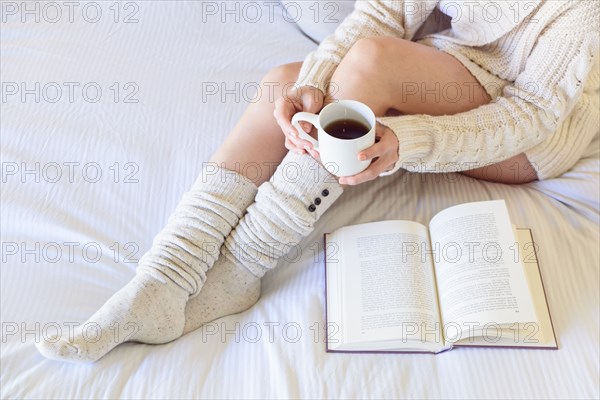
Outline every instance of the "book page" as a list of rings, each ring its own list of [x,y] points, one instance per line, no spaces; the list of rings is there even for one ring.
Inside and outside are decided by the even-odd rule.
[[[499,327],[490,327],[484,335],[477,337],[468,337],[456,343],[457,347],[481,346],[486,347],[512,347],[557,349],[557,344],[546,297],[541,277],[541,273],[537,258],[536,247],[529,229],[516,229],[515,234],[519,244],[517,256],[521,259],[524,269],[536,314],[538,321],[535,323],[515,324]]]
[[[437,214],[430,222],[430,228],[434,261],[444,333],[448,342],[460,341],[466,336],[479,335],[491,326],[509,325],[516,323],[528,323],[537,321],[522,264],[517,255],[518,248],[505,203],[501,200],[465,204],[449,208]]]
[[[393,340],[402,343],[412,342],[412,346],[419,346],[413,342],[435,342],[441,345],[443,340],[438,329],[440,322],[432,262],[421,259],[419,249],[428,246],[429,240],[427,228],[420,224],[408,221],[384,221],[342,228],[329,238],[328,246],[335,242],[339,245],[339,264],[336,269],[342,282],[336,289],[342,291],[340,303],[341,336],[344,343],[361,343]],[[328,285],[334,284],[328,278]]]

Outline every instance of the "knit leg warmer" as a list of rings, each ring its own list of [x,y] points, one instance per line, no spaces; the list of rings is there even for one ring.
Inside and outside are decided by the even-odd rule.
[[[206,273],[215,262],[224,239],[238,222],[244,211],[253,200],[257,190],[254,184],[235,172],[206,166],[190,191],[186,193],[165,227],[154,239],[152,247],[141,259],[134,278],[113,296],[87,321],[69,334],[61,337],[48,337],[35,345],[44,356],[52,359],[76,362],[88,362],[97,360],[120,343],[131,341],[153,344],[166,343],[181,336],[185,323],[184,309],[187,301],[198,294],[206,280]]]
[[[186,322],[184,333],[194,330],[206,323],[223,316],[241,312],[254,305],[260,295],[260,278],[267,272],[276,267],[278,262],[290,245],[295,245],[311,232],[316,222],[338,198],[343,191],[336,178],[310,156],[289,152],[275,172],[271,180],[260,186],[254,202],[228,237],[221,249],[221,255],[213,267],[208,273],[205,285],[199,295],[189,301],[186,307]]]

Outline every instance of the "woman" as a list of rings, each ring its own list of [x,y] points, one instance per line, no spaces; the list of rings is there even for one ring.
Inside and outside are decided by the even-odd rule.
[[[506,183],[522,183],[559,176],[577,161],[598,131],[598,2],[529,1],[528,2],[396,1],[357,2],[355,11],[304,62],[285,65],[272,70],[263,80],[264,89],[285,87],[288,82],[297,82],[294,89],[275,98],[265,96],[250,106],[177,208],[163,231],[155,238],[152,248],[142,257],[135,277],[71,335],[48,338],[36,346],[48,358],[72,361],[95,361],[121,342],[166,343],[218,317],[245,310],[256,302],[260,294],[260,277],[276,266],[288,243],[298,243],[342,193],[342,185],[356,185],[403,168],[413,171],[459,171],[471,177]],[[289,121],[297,111],[319,112],[323,105],[335,99],[355,99],[369,105],[379,117],[378,142],[358,155],[373,162],[368,169],[353,177],[333,177],[318,163],[318,155],[309,142],[300,139]],[[452,18],[450,29],[419,37],[424,20],[442,11]]]

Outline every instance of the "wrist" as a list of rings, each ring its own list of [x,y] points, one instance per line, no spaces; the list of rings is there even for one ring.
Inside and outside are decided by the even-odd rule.
[[[394,134],[398,143],[397,152],[397,158],[393,167],[389,170],[380,174],[380,176],[387,176],[392,174],[401,168],[411,171],[420,171],[425,162],[431,163],[433,140],[429,125],[416,116],[406,115],[408,116],[399,116],[378,118],[378,121],[389,128]]]

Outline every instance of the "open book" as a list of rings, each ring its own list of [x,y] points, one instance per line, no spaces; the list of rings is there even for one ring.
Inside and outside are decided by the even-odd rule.
[[[411,221],[385,221],[344,227],[325,235],[327,351],[390,352],[439,352],[460,346],[524,347],[558,349],[539,269],[530,229],[513,229],[504,200],[462,204],[439,212],[429,223],[429,227]]]

